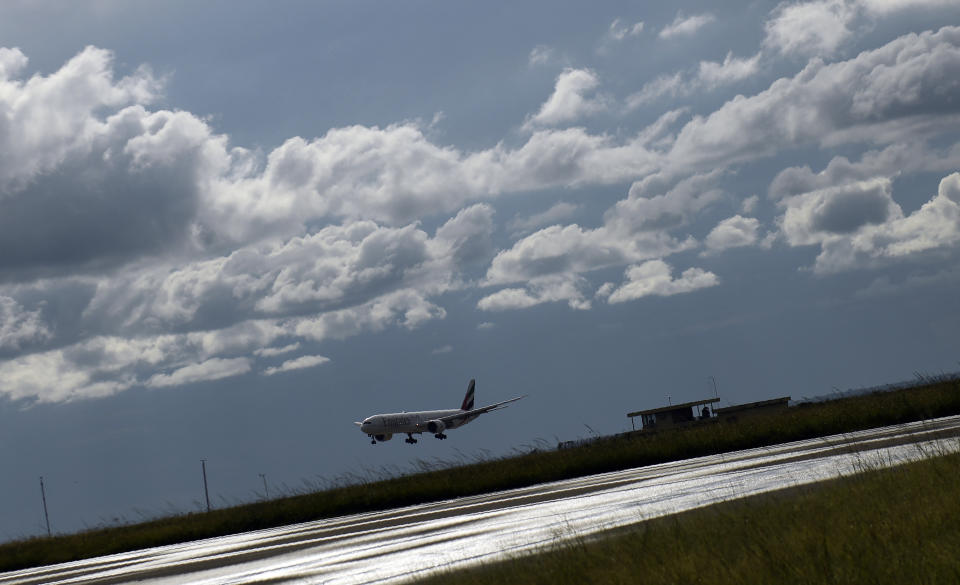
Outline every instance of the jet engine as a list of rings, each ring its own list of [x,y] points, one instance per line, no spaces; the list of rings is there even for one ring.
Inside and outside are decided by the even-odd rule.
[[[443,432],[446,428],[445,424],[439,420],[432,420],[427,422],[427,429],[432,433],[438,435],[443,434]]]
[[[391,434],[378,434],[373,437],[378,441],[381,442],[387,441],[391,439],[393,435]]]

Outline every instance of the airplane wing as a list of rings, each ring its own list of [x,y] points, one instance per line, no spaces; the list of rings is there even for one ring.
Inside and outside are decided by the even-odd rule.
[[[446,424],[447,423],[467,418],[471,419],[488,412],[504,408],[509,404],[526,397],[527,395],[518,397],[493,404],[487,406],[442,417],[439,420]]]

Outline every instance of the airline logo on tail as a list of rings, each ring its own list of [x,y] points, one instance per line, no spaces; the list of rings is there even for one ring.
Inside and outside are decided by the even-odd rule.
[[[468,386],[467,392],[464,398],[463,402],[461,406],[461,410],[469,411],[474,409],[475,380],[476,379],[471,379]]]

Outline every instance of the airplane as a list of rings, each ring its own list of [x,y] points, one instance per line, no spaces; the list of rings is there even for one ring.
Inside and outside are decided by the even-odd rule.
[[[360,422],[353,422],[366,434],[371,438],[371,444],[390,440],[394,434],[406,433],[408,437],[405,442],[412,445],[419,442],[412,437],[414,433],[421,434],[425,432],[433,433],[436,438],[442,440],[447,438],[444,430],[457,428],[472,421],[482,414],[503,408],[509,404],[527,396],[525,395],[479,408],[474,409],[475,380],[471,379],[460,409],[407,412],[373,415]]]

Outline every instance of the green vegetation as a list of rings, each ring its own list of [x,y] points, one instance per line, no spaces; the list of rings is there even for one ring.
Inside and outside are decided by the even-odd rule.
[[[323,518],[439,500],[699,456],[960,413],[960,380],[926,380],[913,387],[896,391],[844,398],[800,406],[779,415],[746,419],[734,424],[708,424],[654,434],[630,433],[565,450],[538,450],[499,459],[457,464],[450,463],[422,464],[422,470],[405,475],[374,481],[358,478],[350,485],[204,513],[191,513],[130,525],[98,528],[78,534],[23,540],[0,545],[0,571],[37,566]]]
[[[591,538],[575,538],[546,548],[537,554],[522,555],[508,561],[441,575],[421,581],[426,584],[457,583],[462,585],[515,584],[670,584],[681,583],[742,584],[960,583],[960,483],[960,454],[953,454],[821,483],[728,502],[638,524],[610,535]]]

